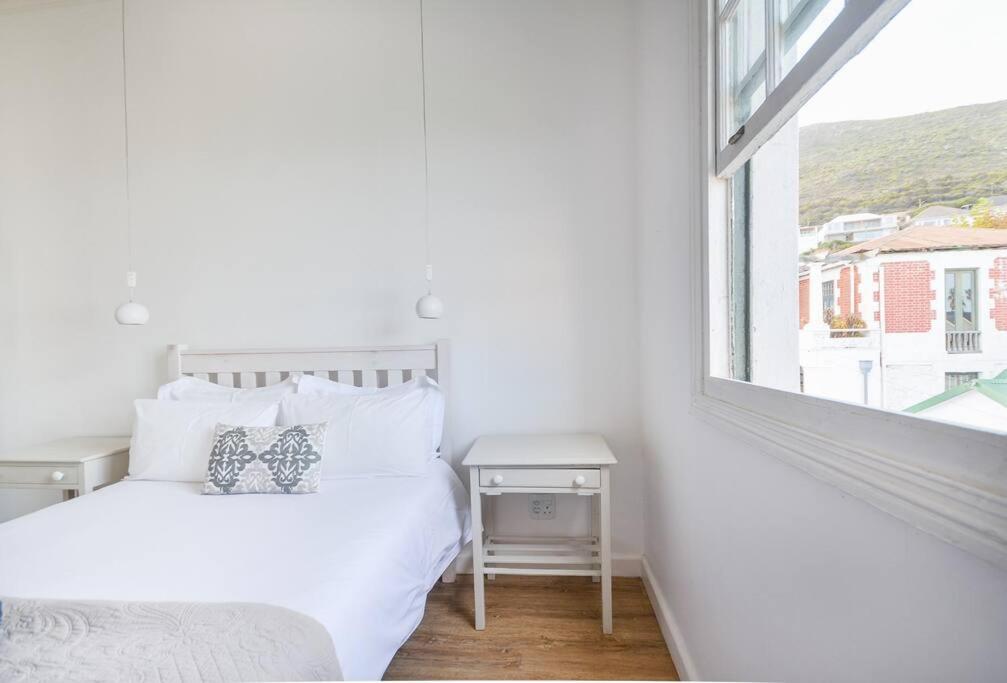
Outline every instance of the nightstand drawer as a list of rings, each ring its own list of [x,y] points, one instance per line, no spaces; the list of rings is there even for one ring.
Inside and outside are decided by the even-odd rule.
[[[491,487],[577,488],[596,489],[600,487],[600,470],[587,468],[569,469],[539,469],[531,468],[527,469],[507,468],[480,468],[480,486]]]
[[[76,465],[67,466],[53,465],[0,465],[0,484],[50,484],[56,487],[64,487],[68,485],[76,485],[78,481],[78,469]]]

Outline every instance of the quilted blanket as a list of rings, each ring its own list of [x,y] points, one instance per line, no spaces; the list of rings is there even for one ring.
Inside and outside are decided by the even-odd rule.
[[[314,619],[289,609],[261,604],[28,600],[0,598],[0,681],[139,681],[150,682],[309,681],[342,679],[333,644],[327,631]]]

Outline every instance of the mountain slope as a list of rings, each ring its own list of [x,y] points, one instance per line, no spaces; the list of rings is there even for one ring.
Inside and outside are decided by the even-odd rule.
[[[891,119],[814,124],[800,128],[800,207],[802,224],[820,224],[837,215],[867,211],[880,213],[915,209],[922,204],[937,203],[961,205],[987,195],[1007,193],[1007,105],[1006,101],[973,105]]]

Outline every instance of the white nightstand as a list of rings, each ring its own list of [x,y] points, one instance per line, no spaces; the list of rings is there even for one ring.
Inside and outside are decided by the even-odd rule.
[[[529,575],[590,576],[601,583],[603,633],[612,633],[611,536],[609,468],[618,462],[601,435],[565,435],[511,436],[483,436],[477,440],[463,461],[469,468],[472,514],[475,609],[475,629],[485,629],[484,575],[508,574]],[[567,493],[591,497],[592,533],[588,537],[558,538],[510,537],[495,535],[491,529],[484,530],[482,497],[501,495],[507,493]]]
[[[62,490],[66,499],[88,493],[101,486],[119,481],[127,475],[130,437],[75,437],[57,440],[13,451],[0,455],[0,487],[12,488]]]

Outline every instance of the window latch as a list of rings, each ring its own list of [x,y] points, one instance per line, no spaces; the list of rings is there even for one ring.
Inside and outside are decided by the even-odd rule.
[[[745,131],[745,127],[743,124],[728,140],[728,144],[732,145],[736,143],[744,136]]]

